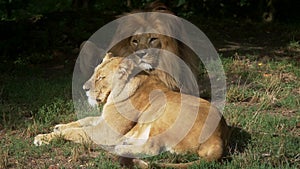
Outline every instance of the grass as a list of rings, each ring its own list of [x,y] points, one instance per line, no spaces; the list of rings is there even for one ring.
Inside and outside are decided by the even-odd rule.
[[[235,127],[226,157],[220,162],[214,162],[210,163],[202,162],[190,168],[300,168],[300,131],[299,127],[300,117],[300,74],[299,63],[288,60],[281,60],[271,59],[267,61],[261,60],[254,54],[242,54],[236,53],[232,57],[222,58],[227,78],[228,87],[227,96],[227,102],[224,114],[229,124]],[[0,168],[120,168],[119,164],[104,151],[97,147],[90,145],[81,145],[58,139],[48,145],[37,147],[33,146],[33,138],[36,134],[50,132],[55,124],[69,122],[77,119],[73,108],[71,96],[71,80],[72,72],[70,68],[54,70],[39,66],[7,65],[1,66],[0,85],[0,160]],[[168,153],[164,153],[156,157],[147,158],[146,160],[152,162],[183,162],[192,161],[197,158],[193,155],[178,156]],[[299,50],[299,44],[292,41],[287,47]]]
[[[299,146],[300,140],[300,133],[298,124],[300,119],[300,103],[299,90],[300,90],[299,75],[300,71],[296,62],[295,64],[288,61],[271,61],[263,64],[259,61],[246,59],[228,59],[225,66],[228,74],[227,77],[230,83],[227,95],[228,103],[225,111],[225,115],[231,124],[240,128],[252,136],[244,152],[234,151],[233,156],[233,163],[241,165],[242,169],[250,166],[262,168],[266,167],[269,168],[295,168],[299,167],[299,154],[300,150]]]

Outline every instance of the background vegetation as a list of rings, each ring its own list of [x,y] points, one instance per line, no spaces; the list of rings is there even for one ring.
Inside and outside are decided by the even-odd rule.
[[[145,5],[154,0],[129,0],[125,1],[111,0],[16,0],[0,0],[0,56],[2,60],[10,60],[36,63],[47,62],[55,57],[61,57],[59,52],[69,52],[78,47],[81,42],[89,38],[92,32],[94,32],[105,23],[114,19],[116,15],[121,14],[132,9],[143,8]],[[276,22],[293,23],[300,21],[300,14],[298,8],[300,5],[300,1],[296,0],[211,0],[200,0],[196,1],[190,0],[176,0],[172,1],[166,0],[162,0],[178,15],[187,19],[197,16],[202,16],[206,18],[215,17],[213,18],[243,20],[249,20],[261,22]]]
[[[0,168],[120,168],[118,162],[110,155],[93,145],[78,145],[58,139],[49,145],[38,147],[33,146],[33,137],[38,134],[50,132],[55,124],[69,122],[77,119],[72,103],[71,88],[71,82],[73,67],[79,51],[78,47],[82,41],[87,39],[102,26],[115,18],[115,16],[135,8],[143,8],[150,0],[130,0],[124,1],[106,0],[0,0],[0,141]],[[208,36],[215,46],[221,57],[227,77],[227,104],[224,114],[229,124],[235,127],[227,155],[221,162],[209,163],[204,162],[192,168],[300,168],[300,162],[300,65],[300,16],[298,10],[300,0],[209,0],[201,0],[197,1],[187,0],[176,0],[174,1],[164,1],[176,14],[187,19],[196,25]],[[163,161],[174,162],[185,162],[195,159],[194,155],[177,156],[166,153],[159,156],[146,159],[151,162]]]

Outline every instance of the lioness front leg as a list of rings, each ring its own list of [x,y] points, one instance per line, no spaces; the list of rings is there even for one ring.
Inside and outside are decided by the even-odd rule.
[[[66,140],[71,141],[77,143],[92,143],[91,139],[89,137],[84,129],[85,128],[67,128],[67,129],[57,132],[53,132],[46,134],[41,134],[37,135],[34,139],[34,143],[37,147],[38,146],[45,144],[49,144],[53,139],[62,138]]]
[[[61,137],[66,140],[72,141],[77,143],[90,142],[91,142],[90,138],[87,136],[86,131],[85,133],[86,128],[92,127],[98,125],[101,121],[101,117],[99,116],[95,116],[97,117],[88,117],[72,122],[65,124],[59,124],[54,127],[54,131],[50,133],[46,134],[41,134],[37,135],[34,139],[34,143],[37,147],[43,144],[49,144],[53,139]]]
[[[48,134],[37,134],[39,135],[35,136],[34,141],[34,145],[36,146],[40,146],[45,144],[49,144],[51,140],[52,140],[59,137],[60,136],[59,134],[55,132],[52,132]]]
[[[34,140],[34,144],[38,146],[38,145],[47,144],[52,140],[60,137],[66,140],[67,140],[78,143],[94,143],[100,145],[105,145],[109,146],[112,145],[116,145],[117,139],[118,141],[121,136],[119,132],[118,132],[108,124],[104,121],[102,117],[91,117],[80,120],[79,120],[75,122],[69,123],[65,125],[61,125],[59,129],[60,130],[55,130],[54,132],[47,134],[41,134],[36,136]],[[88,125],[86,126],[82,126],[81,124]]]
[[[78,128],[82,127],[95,126],[101,121],[101,117],[99,116],[95,116],[97,117],[88,117],[78,120],[74,122],[72,122],[65,124],[59,124],[54,127],[54,132],[60,132],[68,128]]]

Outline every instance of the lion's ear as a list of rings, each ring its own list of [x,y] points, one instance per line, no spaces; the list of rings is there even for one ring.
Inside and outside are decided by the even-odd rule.
[[[120,63],[119,67],[118,72],[119,79],[127,80],[130,75],[131,75],[133,70],[135,67],[135,63],[130,59],[125,59]]]

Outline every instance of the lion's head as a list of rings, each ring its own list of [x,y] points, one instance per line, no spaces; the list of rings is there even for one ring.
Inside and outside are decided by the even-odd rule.
[[[163,43],[160,36],[155,34],[152,34],[148,33],[150,34],[145,34],[135,35],[130,38],[130,43],[129,41],[130,46],[130,50],[134,51],[133,52],[133,57],[138,59],[137,63],[138,61],[141,65],[148,64],[152,66],[150,67],[145,67],[145,69],[150,69],[157,66],[158,62],[158,58],[156,57],[160,55],[158,50],[147,50],[152,48],[161,49],[163,44]]]
[[[175,91],[180,91],[194,95],[198,95],[198,89],[197,82],[198,80],[200,60],[194,52],[188,47],[174,37],[185,37],[186,33],[184,30],[182,22],[179,18],[174,16],[172,12],[160,4],[160,5],[152,7],[145,11],[137,11],[132,14],[134,15],[128,14],[121,19],[117,30],[110,46],[110,52],[117,56],[127,57],[133,55],[138,57],[139,62],[143,68],[152,70],[152,73],[157,75],[169,88]],[[150,67],[143,67],[143,63]],[[146,13],[136,13],[138,12],[148,12]],[[183,64],[188,68],[183,68]]]
[[[157,66],[158,62],[157,57],[164,55],[159,52],[155,52],[149,49],[165,50],[170,52],[177,56],[179,56],[178,42],[175,39],[163,34],[171,34],[176,31],[171,28],[165,27],[167,25],[179,25],[178,21],[174,18],[170,23],[166,23],[159,17],[159,13],[146,13],[144,14],[139,14],[130,16],[130,18],[126,18],[122,20],[119,26],[111,45],[112,46],[110,50],[114,55],[126,57],[132,55],[140,57],[141,61],[149,63],[153,66]],[[156,31],[158,33],[152,33]]]

